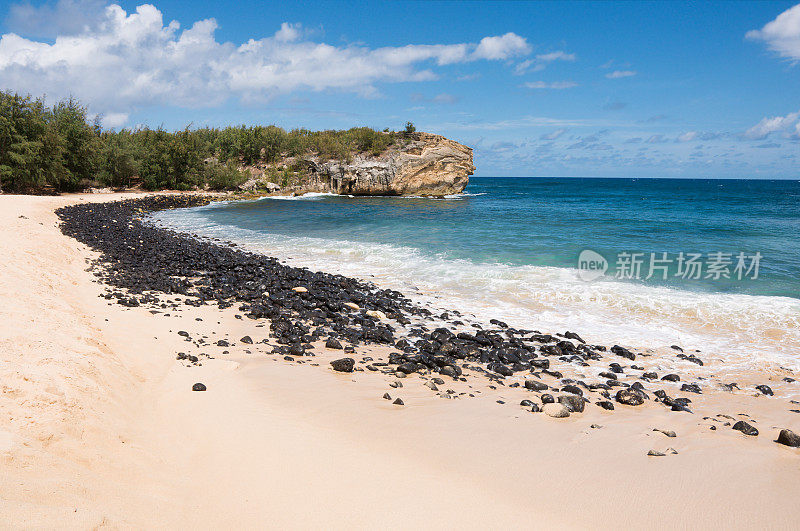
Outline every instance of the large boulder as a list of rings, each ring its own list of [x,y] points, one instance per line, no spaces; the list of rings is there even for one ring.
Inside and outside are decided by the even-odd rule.
[[[353,372],[355,364],[355,360],[352,358],[342,358],[335,360],[331,361],[330,363],[334,371],[341,372]]]
[[[354,195],[401,195],[440,196],[459,193],[463,191],[475,169],[472,149],[442,136],[421,132],[402,138],[381,155],[356,155],[351,162],[339,161],[310,162],[311,180],[306,187],[311,191],[318,191]]]

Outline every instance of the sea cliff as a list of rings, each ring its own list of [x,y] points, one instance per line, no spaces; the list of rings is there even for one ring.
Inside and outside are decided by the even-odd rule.
[[[394,143],[379,154],[365,152],[352,155],[345,159],[323,160],[317,155],[306,156],[301,159],[287,158],[275,164],[264,164],[246,167],[252,177],[240,188],[252,191],[259,190],[288,193],[322,192],[351,195],[430,196],[441,196],[463,192],[475,170],[472,149],[442,136],[423,132],[415,132],[404,136],[402,141]]]

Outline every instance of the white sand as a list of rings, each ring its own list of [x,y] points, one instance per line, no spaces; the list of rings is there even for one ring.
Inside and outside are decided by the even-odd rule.
[[[169,317],[151,314],[146,308],[126,309],[98,297],[104,290],[85,269],[92,252],[59,232],[53,208],[78,201],[99,201],[119,196],[0,197],[0,528],[231,528],[331,528],[485,527],[548,528],[638,525],[660,528],[794,528],[800,516],[800,451],[773,443],[779,427],[800,431],[800,414],[789,412],[791,387],[774,375],[748,375],[775,388],[776,398],[756,397],[750,392],[693,395],[695,414],[673,413],[656,404],[605,412],[594,406],[567,419],[554,419],[515,407],[527,391],[504,388],[493,391],[477,381],[444,385],[460,392],[482,390],[474,399],[444,400],[425,387],[418,376],[406,378],[402,389],[388,388],[389,377],[379,373],[334,374],[327,362],[337,354],[329,351],[300,365],[265,355],[270,346],[237,344],[245,333],[260,341],[269,330],[210,307],[190,308]],[[762,435],[750,439],[724,426],[710,432],[702,416],[751,414]],[[237,342],[226,356],[218,346],[198,348],[176,334],[179,329],[212,342],[224,336]],[[174,358],[177,352],[213,354],[201,367],[188,367]],[[648,449],[677,449],[679,454],[647,458]],[[402,408],[380,398],[386,392],[407,402]],[[676,439],[651,431],[655,427],[677,431]],[[199,380],[209,387],[204,394],[189,390]]]

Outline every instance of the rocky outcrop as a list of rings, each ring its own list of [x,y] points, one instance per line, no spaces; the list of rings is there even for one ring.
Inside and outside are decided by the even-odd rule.
[[[312,156],[303,158],[304,172],[298,183],[288,186],[284,185],[282,191],[307,192],[324,192],[350,195],[437,196],[459,193],[464,190],[474,169],[472,149],[442,136],[421,132],[405,136],[379,155],[355,154],[351,161],[335,160],[321,160]],[[255,183],[252,179],[245,186],[253,187]]]

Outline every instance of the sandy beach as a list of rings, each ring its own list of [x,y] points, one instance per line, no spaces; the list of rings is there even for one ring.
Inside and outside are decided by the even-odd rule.
[[[97,194],[54,197],[0,196],[0,449],[0,527],[9,528],[438,528],[606,528],[610,525],[644,525],[654,528],[794,528],[800,517],[800,450],[775,443],[780,429],[800,430],[800,404],[800,384],[781,380],[792,374],[777,369],[737,375],[740,389],[729,393],[710,386],[692,398],[692,413],[677,413],[651,402],[637,408],[618,405],[613,413],[594,406],[561,420],[517,406],[531,392],[475,378],[445,384],[457,399],[444,400],[424,384],[429,381],[415,373],[402,380],[402,388],[389,387],[396,377],[375,371],[336,373],[328,363],[342,352],[318,347],[314,356],[291,362],[270,354],[268,321],[242,318],[235,306],[223,311],[212,305],[156,310],[144,306],[127,308],[102,298],[104,287],[87,269],[97,253],[60,232],[54,209],[71,204],[122,199],[132,194]],[[388,357],[389,347],[356,347],[355,359]],[[749,437],[723,424],[745,419],[760,429],[758,437]],[[707,379],[725,362],[709,359],[697,374]],[[775,397],[752,391],[755,384],[770,384]],[[198,366],[175,358],[180,352],[200,357]],[[401,407],[383,398],[384,392],[405,402]],[[191,392],[196,381],[206,384],[207,392]],[[666,453],[658,458],[646,455],[650,449]],[[230,347],[213,345],[222,338]],[[676,432],[675,438],[654,429]]]

